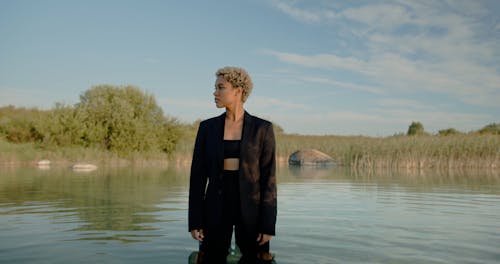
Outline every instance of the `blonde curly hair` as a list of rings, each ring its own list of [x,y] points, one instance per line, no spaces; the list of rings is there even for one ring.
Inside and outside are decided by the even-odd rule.
[[[231,84],[234,88],[241,87],[242,89],[242,100],[244,103],[252,91],[253,85],[252,81],[249,75],[245,69],[237,67],[226,66],[220,69],[215,73],[216,77],[221,77]]]

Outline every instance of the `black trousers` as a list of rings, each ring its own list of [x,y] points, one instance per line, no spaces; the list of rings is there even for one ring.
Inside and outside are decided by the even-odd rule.
[[[217,227],[211,227],[204,230],[204,240],[200,244],[200,251],[204,253],[203,263],[208,264],[226,264],[226,260],[231,243],[233,228],[234,226],[236,244],[239,248],[242,254],[239,263],[249,263],[253,264],[257,263],[257,251],[269,252],[269,241],[260,247],[258,244],[256,234],[250,234],[241,226],[240,201],[239,190],[238,171],[224,171],[223,201],[222,216],[220,223]]]

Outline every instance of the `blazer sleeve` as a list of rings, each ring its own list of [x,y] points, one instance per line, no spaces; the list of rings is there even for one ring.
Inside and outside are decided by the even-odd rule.
[[[277,198],[276,175],[275,173],[276,167],[275,138],[272,124],[269,124],[266,128],[266,130],[263,142],[261,155],[259,160],[260,166],[260,192],[261,196],[260,209],[258,223],[258,232],[271,235],[275,235],[275,227],[277,215]]]
[[[188,219],[189,231],[196,229],[203,229],[203,208],[206,184],[207,182],[207,174],[205,153],[206,142],[205,123],[201,122],[196,137],[191,167],[190,176],[189,199]]]

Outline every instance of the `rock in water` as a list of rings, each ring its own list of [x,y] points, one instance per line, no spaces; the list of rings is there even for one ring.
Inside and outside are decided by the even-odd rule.
[[[305,149],[297,151],[290,155],[289,160],[288,158],[289,165],[310,166],[316,166],[321,165],[319,166],[330,165],[335,165],[336,163],[330,156],[322,152],[315,149]]]
[[[50,166],[50,162],[51,164],[50,160],[41,160],[37,162],[37,166]]]
[[[75,171],[82,171],[86,172],[89,171],[93,171],[97,169],[97,166],[93,164],[83,163],[77,163],[72,166],[72,169]]]
[[[50,162],[51,164],[50,160],[40,160],[36,163],[38,168],[38,169],[43,170],[49,170],[50,168]]]

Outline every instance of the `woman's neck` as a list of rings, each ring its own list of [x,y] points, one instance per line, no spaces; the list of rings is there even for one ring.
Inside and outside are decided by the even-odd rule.
[[[238,106],[233,108],[229,107],[226,108],[226,119],[227,119],[234,122],[238,121],[242,119],[244,115],[244,109],[242,105],[240,105]]]

